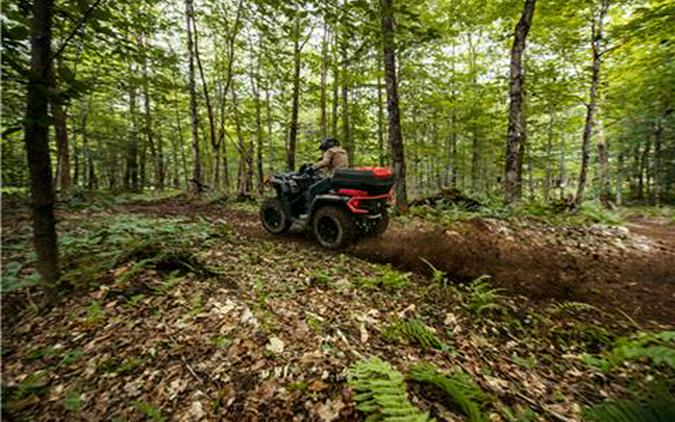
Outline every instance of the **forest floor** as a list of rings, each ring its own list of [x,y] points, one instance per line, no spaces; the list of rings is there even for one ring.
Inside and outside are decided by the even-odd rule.
[[[358,244],[342,254],[323,250],[301,232],[274,238],[261,229],[254,206],[176,197],[120,203],[100,201],[62,204],[58,211],[63,278],[72,289],[51,311],[39,312],[32,304],[36,299],[34,264],[29,245],[30,223],[28,210],[23,203],[3,203],[2,389],[4,417],[17,420],[98,419],[123,420],[361,420],[364,414],[357,410],[348,379],[350,365],[376,355],[405,375],[416,362],[428,362],[445,372],[460,367],[484,393],[479,409],[491,420],[580,420],[583,409],[613,398],[629,399],[664,392],[672,394],[675,377],[673,354],[658,358],[644,351],[672,346],[675,307],[675,224],[647,216],[632,216],[623,226],[553,224],[537,219],[470,218],[443,224],[420,217],[398,219],[383,237]],[[408,380],[408,399],[439,420],[462,420],[462,410],[437,391]],[[486,273],[493,278],[473,281]]]

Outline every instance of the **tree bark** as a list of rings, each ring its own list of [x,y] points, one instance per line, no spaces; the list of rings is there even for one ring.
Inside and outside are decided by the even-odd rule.
[[[164,171],[161,153],[155,144],[153,129],[151,107],[151,102],[149,90],[149,82],[147,60],[147,40],[142,33],[139,40],[143,52],[142,59],[143,89],[146,139],[150,149],[150,153],[154,166],[154,178],[153,185],[159,190],[163,190],[164,186]]]
[[[598,120],[598,125],[597,133],[598,141],[597,145],[598,159],[598,173],[599,189],[600,193],[599,198],[604,207],[609,207],[611,198],[609,175],[609,154],[607,141],[605,136],[603,124],[601,120]]]
[[[648,180],[648,165],[649,157],[651,149],[651,140],[649,136],[646,141],[646,144],[642,152],[639,156],[638,177],[637,194],[637,198],[641,200],[645,198],[645,190],[648,190],[649,180],[646,181],[647,188],[645,188],[645,176]]]
[[[584,199],[589,160],[589,152],[594,122],[593,122],[596,106],[596,100],[600,77],[600,68],[602,55],[603,31],[604,18],[609,7],[609,0],[600,0],[602,1],[599,13],[597,19],[593,17],[591,32],[592,37],[591,41],[593,61],[592,66],[591,84],[582,141],[582,159],[580,172],[575,200],[575,206],[580,206]]]
[[[193,12],[193,0],[186,0],[187,45],[189,60],[189,81],[190,105],[192,121],[192,149],[193,157],[192,190],[198,194],[203,191],[202,175],[201,160],[199,147],[198,128],[199,121],[198,120],[195,83],[194,52],[191,24]]]
[[[348,76],[346,60],[346,53],[343,56],[341,97],[342,127],[342,143],[347,153],[350,162],[354,163],[354,147],[352,142],[351,135],[349,104],[349,95]]]
[[[268,149],[268,169],[271,171],[276,158],[272,141],[272,122],[271,105],[270,82],[269,75],[266,76],[265,91],[265,102],[266,124],[267,129],[266,138]]]
[[[384,142],[384,121],[383,92],[382,82],[381,77],[379,73],[379,67],[378,65],[377,88],[377,103],[378,139],[378,151],[379,165],[384,167],[386,158],[385,159]]]
[[[207,110],[207,115],[209,127],[209,144],[211,145],[212,153],[214,158],[212,172],[213,177],[212,180],[213,187],[217,189],[220,185],[219,162],[219,146],[216,140],[216,133],[214,115],[208,84],[205,75],[199,50],[199,36],[193,9],[191,4],[190,22],[192,26],[194,41],[194,53],[200,77],[204,99]]]
[[[532,21],[536,0],[525,0],[521,15],[515,29],[514,39],[511,51],[509,105],[509,119],[506,143],[506,158],[504,187],[505,195],[504,199],[506,204],[511,204],[521,199],[522,193],[522,181],[520,176],[522,172],[522,155],[521,151],[526,141],[526,124],[524,110],[524,90],[523,57],[526,46],[526,40]]]
[[[621,206],[623,202],[623,197],[624,161],[625,160],[623,151],[619,153],[617,164],[616,180],[615,195],[616,206]]]
[[[30,36],[31,57],[27,96],[27,102],[24,138],[30,177],[33,225],[33,239],[37,255],[37,268],[42,280],[42,287],[47,303],[52,303],[56,295],[56,284],[59,276],[57,240],[54,211],[54,191],[52,185],[52,173],[49,149],[48,132],[48,113],[51,49],[51,30],[53,6],[53,0],[33,0]]]
[[[296,149],[298,126],[299,100],[301,62],[300,29],[300,18],[297,16],[294,29],[294,52],[293,56],[294,60],[293,85],[292,90],[292,103],[290,127],[289,132],[287,156],[287,170],[295,170]]]
[[[551,166],[553,158],[552,155],[553,125],[554,119],[552,112],[549,115],[549,121],[547,138],[546,149],[546,157],[545,176],[544,197],[544,201],[548,202],[550,198],[550,191],[552,187],[552,168]]]
[[[662,144],[662,139],[663,127],[661,118],[658,118],[654,124],[653,133],[654,144],[653,163],[653,178],[652,201],[654,206],[659,206],[661,201],[661,182],[660,178],[661,166]]]
[[[65,191],[71,187],[69,144],[67,126],[67,115],[61,102],[59,85],[58,84],[58,76],[52,60],[50,72],[50,92],[49,99],[55,126],[57,150],[57,164],[56,185],[60,190]]]
[[[404,212],[408,210],[405,157],[401,126],[399,105],[398,86],[396,70],[396,51],[394,35],[394,24],[392,0],[381,0],[383,52],[383,56],[387,89],[388,130],[391,161],[393,165],[395,174],[396,207],[398,211]]]
[[[333,96],[331,120],[331,132],[332,136],[337,136],[339,100],[339,67],[338,52],[339,42],[337,28],[337,23],[334,32],[334,37],[333,54],[334,58],[332,63],[333,69],[333,75],[332,96]]]
[[[254,99],[256,130],[256,184],[258,195],[263,195],[263,156],[262,152],[263,146],[263,138],[261,101],[260,94],[260,53],[259,51],[256,65],[254,71],[253,58],[251,58],[251,63],[250,74],[252,94]],[[251,46],[253,52],[252,44]]]
[[[241,118],[238,105],[238,99],[236,94],[236,90],[234,82],[230,85],[230,89],[232,97],[232,107],[236,132],[237,142],[237,149],[239,154],[237,186],[238,196],[240,198],[246,198],[250,196],[249,184],[247,181],[248,169],[248,165],[250,161],[248,156],[250,151],[245,142],[242,130],[241,122]]]
[[[328,48],[330,41],[327,18],[324,18],[324,24],[322,40],[321,55],[322,59],[321,64],[320,89],[320,118],[321,138],[324,139],[327,137],[327,78],[328,69],[330,65],[328,61]]]
[[[136,92],[135,82],[131,76],[134,70],[130,64],[129,87],[129,109],[130,123],[126,154],[126,164],[124,184],[125,190],[130,191],[138,191],[139,187],[138,154],[136,107],[137,107]],[[87,148],[87,161],[90,162],[90,154]],[[91,179],[88,183],[91,184]]]

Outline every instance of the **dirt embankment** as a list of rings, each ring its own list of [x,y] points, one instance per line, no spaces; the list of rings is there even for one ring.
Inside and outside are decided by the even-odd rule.
[[[675,323],[675,227],[663,226],[658,228],[660,236],[648,237],[623,228],[591,227],[555,227],[530,223],[515,224],[503,221],[477,219],[454,224],[450,230],[437,227],[395,227],[381,238],[362,243],[353,248],[353,254],[365,259],[392,264],[399,268],[415,271],[430,271],[422,257],[457,281],[471,280],[483,274],[490,274],[497,284],[516,294],[521,294],[535,300],[579,301],[588,302],[608,310],[620,310],[636,319],[644,321],[652,320],[669,324]]]
[[[582,301],[613,311],[618,310],[639,321],[653,321],[675,325],[675,226],[642,220],[620,228],[603,226],[581,227],[553,226],[533,221],[510,221],[487,219],[473,219],[445,227],[418,221],[404,225],[395,223],[382,237],[361,242],[348,250],[350,254],[369,261],[390,264],[399,269],[427,274],[430,270],[422,258],[449,275],[449,279],[460,282],[471,280],[483,274],[491,275],[497,284],[513,294],[526,296],[536,301]],[[263,231],[255,214],[219,205],[199,205],[179,199],[156,203],[135,204],[124,208],[128,211],[166,215],[199,215],[221,218],[232,223],[241,234],[253,238],[301,243],[311,250],[319,247],[302,232],[293,232],[283,237],[275,237]]]

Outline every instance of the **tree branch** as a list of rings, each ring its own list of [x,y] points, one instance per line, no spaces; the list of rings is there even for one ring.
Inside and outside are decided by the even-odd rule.
[[[70,33],[65,40],[57,50],[50,58],[50,65],[52,61],[60,56],[68,44],[82,27],[86,22],[90,15],[95,9],[103,0],[95,0],[95,2],[86,10],[81,19],[76,26]]]

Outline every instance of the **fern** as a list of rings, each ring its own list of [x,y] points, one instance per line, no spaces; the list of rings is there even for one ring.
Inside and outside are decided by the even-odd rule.
[[[675,331],[665,331],[657,333],[640,333],[636,336],[631,338],[622,338],[618,340],[615,347],[608,352],[599,357],[589,356],[587,355],[585,359],[588,363],[601,369],[607,371],[613,367],[627,360],[632,360],[649,359],[656,366],[668,366],[672,369],[675,369]]]
[[[590,408],[585,411],[583,415],[585,421],[594,422],[633,422],[637,421],[646,422],[667,422],[675,420],[675,401],[664,399],[658,399],[647,402],[633,401],[609,401]]]
[[[548,307],[547,310],[550,314],[573,313],[578,313],[588,311],[594,311],[601,312],[598,308],[592,305],[586,303],[570,301],[567,301],[559,303],[553,304]]]
[[[434,349],[444,351],[448,350],[449,346],[442,341],[431,329],[418,319],[403,320],[399,320],[385,332],[385,336],[392,338],[405,337],[408,341],[419,344],[426,349]]]
[[[483,275],[469,284],[467,297],[463,304],[465,308],[478,316],[482,316],[485,312],[499,310],[503,309],[503,305],[500,303],[504,298],[501,293],[505,289],[495,288],[493,289],[489,281],[491,276]]]
[[[487,398],[481,388],[472,380],[470,376],[460,369],[456,369],[450,374],[441,373],[437,368],[430,364],[424,363],[415,366],[411,369],[410,378],[414,381],[420,383],[432,384],[442,390],[450,401],[472,422],[480,422],[488,420],[481,409],[486,405]]]
[[[368,360],[355,363],[348,370],[348,383],[356,392],[353,398],[357,404],[356,408],[369,415],[365,421],[400,422],[422,422],[430,420],[428,412],[423,412],[408,401],[404,377],[388,363],[375,357]]]
[[[446,287],[447,283],[446,282],[446,273],[438,269],[430,262],[424,258],[420,258],[430,269],[432,271],[431,276],[431,283],[436,285],[440,285],[442,287]]]

